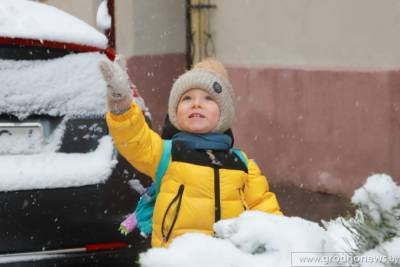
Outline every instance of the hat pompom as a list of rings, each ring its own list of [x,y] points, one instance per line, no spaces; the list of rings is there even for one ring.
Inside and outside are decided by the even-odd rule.
[[[225,79],[229,80],[228,72],[222,63],[214,58],[206,58],[194,65],[192,69],[208,69],[206,70],[212,71],[224,77]]]

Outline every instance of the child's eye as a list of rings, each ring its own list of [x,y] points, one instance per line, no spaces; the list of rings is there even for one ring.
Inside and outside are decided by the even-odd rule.
[[[206,96],[205,99],[208,100],[214,101],[214,99],[210,96]]]
[[[181,101],[184,101],[191,100],[191,97],[187,95],[188,96],[184,96]]]

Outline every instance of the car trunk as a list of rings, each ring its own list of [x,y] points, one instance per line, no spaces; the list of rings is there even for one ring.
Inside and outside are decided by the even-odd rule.
[[[91,83],[82,82],[78,88],[72,89],[76,84],[53,84],[53,90],[43,90],[48,100],[27,101],[27,97],[21,98],[21,102],[10,96],[10,103],[0,102],[0,139],[14,135],[28,140],[36,132],[46,145],[38,147],[14,149],[12,145],[0,152],[0,181],[0,241],[0,256],[11,253],[40,253],[44,251],[61,250],[65,253],[100,249],[103,247],[121,249],[121,245],[130,247],[136,254],[130,256],[135,258],[138,252],[147,247],[149,243],[136,232],[126,237],[118,232],[119,223],[132,211],[139,196],[129,184],[132,179],[140,179],[146,183],[146,178],[135,170],[122,158],[110,149],[111,140],[107,138],[108,132],[104,117],[104,84],[98,84],[97,77],[87,77]],[[44,48],[47,53],[15,53],[15,58],[0,61],[0,71],[8,71],[11,63],[20,61],[22,65],[16,69],[23,68],[26,64],[46,62],[42,69],[44,76],[37,76],[37,80],[46,79],[38,87],[37,98],[42,97],[40,89],[54,76],[67,77],[64,83],[84,77],[79,75],[75,77],[69,73],[59,74],[60,69],[50,70],[61,67],[64,63],[52,66],[52,61],[74,56],[58,51],[55,57],[51,49]],[[10,84],[24,83],[23,70],[15,81],[0,85],[0,91],[14,92]],[[74,94],[68,95],[69,88],[79,94],[78,104],[70,101]],[[90,66],[97,73],[97,62],[91,62]],[[85,60],[97,60],[102,56],[94,55]],[[90,92],[89,86],[103,86]],[[62,97],[54,97],[55,89]],[[64,70],[69,72],[70,68],[63,66]],[[28,47],[18,47],[25,51]],[[78,110],[82,106],[85,112]],[[92,177],[99,173],[101,177]],[[24,84],[17,91],[28,85]],[[16,146],[19,141],[13,140]],[[17,55],[24,55],[22,59]],[[81,101],[86,97],[87,101]],[[103,169],[107,171],[98,172]]]

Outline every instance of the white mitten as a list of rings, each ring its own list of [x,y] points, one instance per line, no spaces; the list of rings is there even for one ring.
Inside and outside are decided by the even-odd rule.
[[[99,67],[105,81],[107,85],[107,102],[109,111],[115,114],[121,114],[125,112],[130,108],[132,101],[132,94],[130,86],[128,74],[126,72],[118,63],[113,62],[109,60],[101,60],[99,63]]]

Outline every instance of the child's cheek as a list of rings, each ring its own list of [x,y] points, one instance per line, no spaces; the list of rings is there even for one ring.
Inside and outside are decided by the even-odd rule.
[[[187,107],[190,106],[186,103],[183,102],[179,104],[178,107],[177,112],[181,114],[182,115],[186,115],[184,114],[188,113],[189,108]]]

